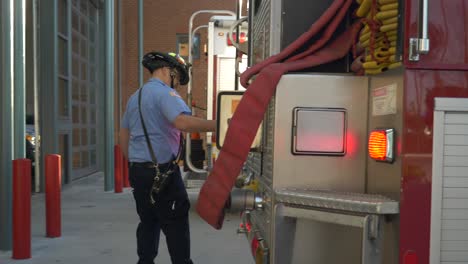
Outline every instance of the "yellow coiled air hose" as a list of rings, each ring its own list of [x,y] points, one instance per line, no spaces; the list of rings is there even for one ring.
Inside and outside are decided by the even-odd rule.
[[[362,68],[360,72],[371,75],[377,74],[402,66],[401,62],[397,60],[395,55],[396,50],[398,23],[398,0],[356,0],[360,7],[356,10],[356,16],[363,19],[364,26],[360,33],[358,46],[364,49],[364,54],[360,56],[362,63]]]

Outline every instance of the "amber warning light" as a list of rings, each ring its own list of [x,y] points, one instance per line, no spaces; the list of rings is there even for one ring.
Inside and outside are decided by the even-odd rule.
[[[370,133],[368,145],[369,154],[371,158],[378,161],[393,162],[394,158],[394,129],[377,129],[379,130],[374,130]]]

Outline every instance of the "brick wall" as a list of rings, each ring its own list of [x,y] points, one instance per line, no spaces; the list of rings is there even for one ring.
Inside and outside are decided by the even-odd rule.
[[[189,20],[191,15],[196,11],[208,9],[219,10],[228,10],[235,11],[236,7],[236,0],[199,0],[195,1],[177,0],[146,0],[144,3],[144,49],[143,54],[149,51],[155,50],[162,51],[176,51],[176,33],[184,34],[188,33]],[[139,86],[138,81],[138,69],[141,58],[138,58],[138,0],[127,0],[122,2],[122,77],[122,111],[124,111],[128,99],[135,91]],[[200,46],[200,59],[194,60],[192,90],[193,98],[200,107],[206,108],[207,58],[203,52],[204,45],[207,44],[207,29],[199,30],[201,43]],[[194,22],[193,29],[200,25],[207,25],[209,18],[213,15],[198,15]],[[185,99],[186,97],[186,85],[178,90]],[[206,117],[206,112],[201,110],[196,110],[196,115],[202,117]],[[149,79],[149,73],[145,71],[144,80]]]

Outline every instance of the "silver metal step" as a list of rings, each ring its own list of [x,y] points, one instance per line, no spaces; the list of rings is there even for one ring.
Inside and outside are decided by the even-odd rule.
[[[396,201],[381,195],[358,193],[349,193],[324,190],[308,189],[284,188],[275,191],[277,202],[293,205],[337,210],[371,214],[399,214],[399,203]]]

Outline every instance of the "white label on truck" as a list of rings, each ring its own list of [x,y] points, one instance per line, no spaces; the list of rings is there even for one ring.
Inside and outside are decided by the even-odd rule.
[[[372,90],[372,115],[377,116],[395,114],[397,113],[396,100],[397,84],[392,84],[387,86],[376,88]]]

